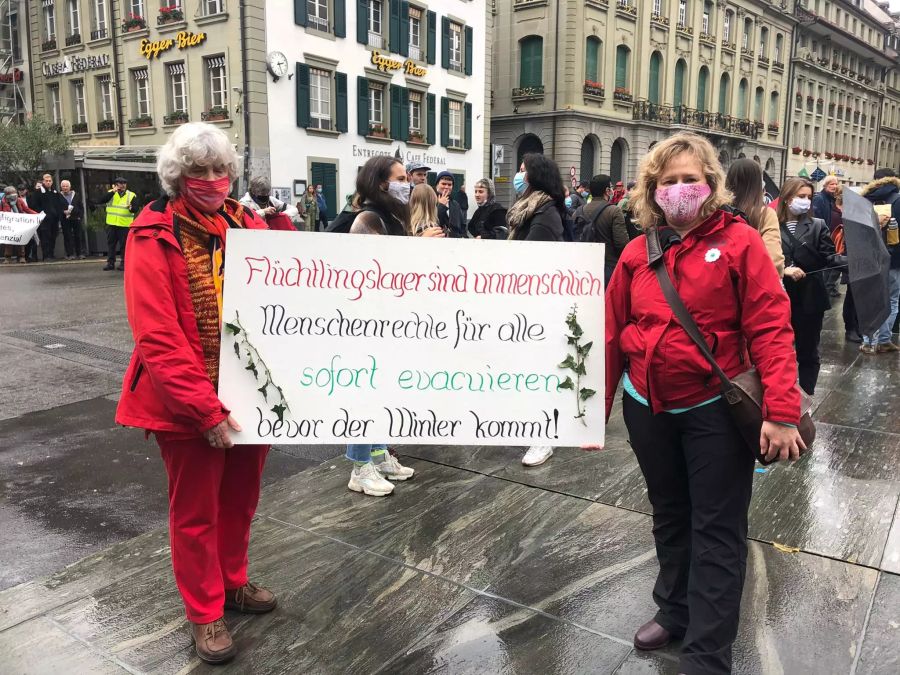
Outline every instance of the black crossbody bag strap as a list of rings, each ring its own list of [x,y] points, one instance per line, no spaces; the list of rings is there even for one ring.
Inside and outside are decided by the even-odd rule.
[[[690,312],[684,304],[671,279],[666,268],[659,239],[659,234],[656,227],[650,227],[646,232],[648,262],[655,274],[664,296],[676,319],[710,364],[714,372],[721,382],[723,395],[730,404],[737,404],[741,399],[741,394],[716,361]]]

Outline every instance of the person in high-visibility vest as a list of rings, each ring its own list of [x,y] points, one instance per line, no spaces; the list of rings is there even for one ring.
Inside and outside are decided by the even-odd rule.
[[[98,200],[98,204],[107,204],[106,215],[108,254],[107,264],[103,269],[109,271],[116,269],[115,264],[118,250],[121,246],[121,261],[118,267],[119,271],[124,271],[125,259],[125,246],[130,226],[139,210],[139,206],[136,194],[128,190],[126,179],[120,177],[115,179],[113,186],[104,197]]]

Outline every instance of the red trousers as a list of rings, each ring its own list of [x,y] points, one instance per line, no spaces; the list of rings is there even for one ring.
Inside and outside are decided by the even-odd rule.
[[[170,441],[161,433],[157,438],[168,476],[170,542],[174,576],[184,602],[188,619],[196,623],[209,623],[223,617],[225,590],[239,588],[247,583],[248,548],[251,522],[258,503],[262,473],[269,445],[246,445],[225,449],[212,448],[203,438]]]

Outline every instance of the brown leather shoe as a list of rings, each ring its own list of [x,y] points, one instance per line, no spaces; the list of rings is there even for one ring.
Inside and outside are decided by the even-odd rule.
[[[654,620],[651,620],[640,627],[634,636],[634,646],[639,650],[647,651],[659,649],[669,644],[672,640],[672,635]]]
[[[236,655],[237,651],[223,618],[211,623],[203,624],[192,623],[192,636],[197,654],[200,659],[211,664],[220,664],[230,661]]]
[[[277,605],[277,600],[274,594],[267,589],[257,586],[249,581],[245,586],[235,589],[225,590],[225,610],[232,610],[252,614],[263,614],[274,610]]]
[[[889,353],[896,352],[900,351],[900,347],[892,342],[884,343],[876,345],[876,353]]]

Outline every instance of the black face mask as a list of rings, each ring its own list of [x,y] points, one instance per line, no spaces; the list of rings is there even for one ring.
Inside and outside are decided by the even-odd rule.
[[[254,202],[261,206],[268,205],[269,201],[269,195],[253,195],[252,198]]]

